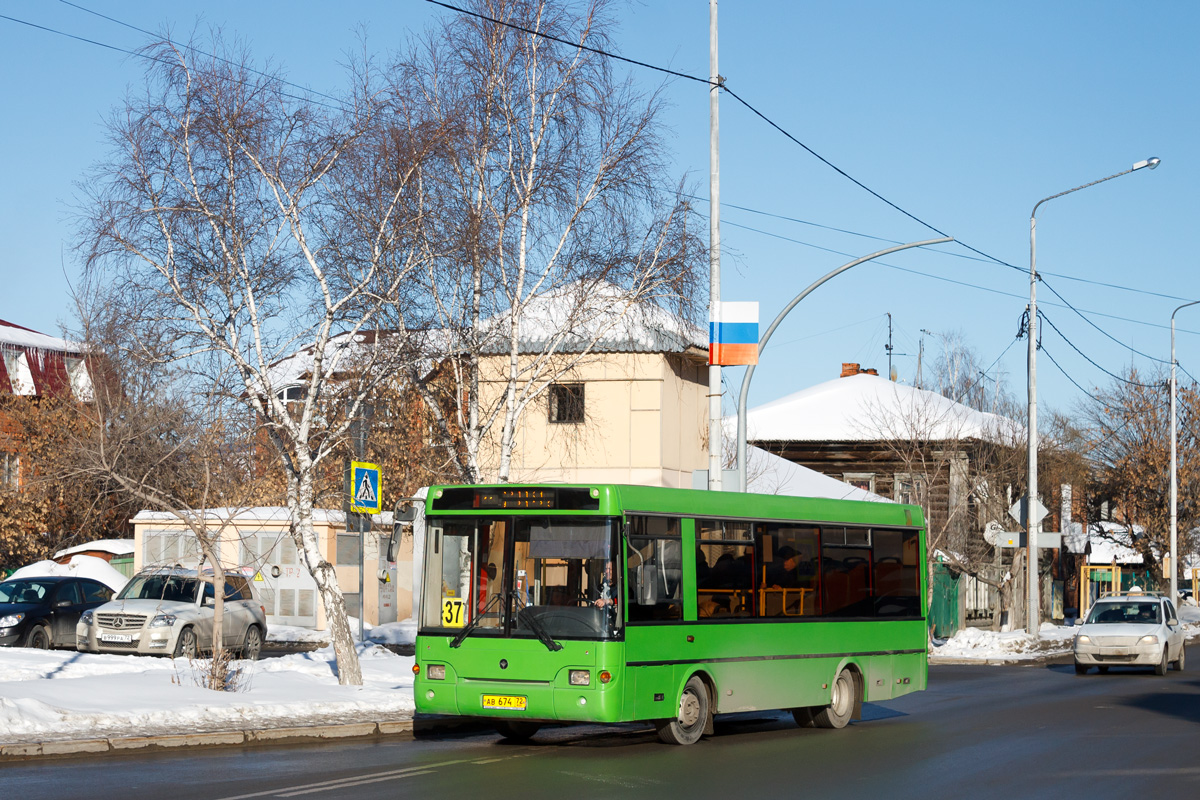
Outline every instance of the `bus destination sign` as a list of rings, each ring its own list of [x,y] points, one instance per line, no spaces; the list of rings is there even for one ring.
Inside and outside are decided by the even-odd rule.
[[[475,507],[487,509],[552,509],[556,507],[554,489],[513,488],[515,489],[493,489],[477,490],[475,497]]]

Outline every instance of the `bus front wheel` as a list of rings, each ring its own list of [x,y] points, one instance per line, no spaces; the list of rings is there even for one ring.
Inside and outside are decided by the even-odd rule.
[[[708,723],[710,712],[710,702],[707,688],[702,680],[697,676],[692,676],[687,683],[680,698],[676,718],[662,721],[657,724],[657,730],[660,740],[667,744],[684,745],[692,744],[700,739]]]
[[[833,684],[830,704],[820,709],[814,716],[814,721],[817,727],[835,729],[840,729],[847,725],[852,715],[855,704],[856,684],[854,677],[849,670],[844,669],[839,672]]]
[[[540,728],[539,724],[534,722],[510,720],[497,722],[494,727],[497,732],[503,737],[509,739],[525,741],[531,738],[537,733]]]

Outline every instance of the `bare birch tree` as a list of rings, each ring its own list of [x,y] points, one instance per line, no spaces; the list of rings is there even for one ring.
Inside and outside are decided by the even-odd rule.
[[[341,684],[361,684],[360,670],[334,568],[320,549],[313,525],[314,481],[376,385],[400,369],[399,344],[386,336],[364,342],[362,334],[379,323],[382,309],[402,306],[400,293],[419,264],[419,253],[406,238],[407,222],[420,213],[420,193],[412,188],[422,155],[410,149],[394,155],[385,183],[373,182],[370,153],[380,110],[361,79],[340,105],[326,106],[292,96],[277,76],[254,69],[246,53],[226,46],[218,35],[199,50],[165,41],[150,46],[144,91],[131,95],[109,123],[112,159],[98,166],[86,187],[82,244],[91,290],[105,292],[127,320],[133,341],[153,342],[156,346],[130,350],[133,355],[172,368],[193,394],[239,408],[253,420],[255,446],[269,450],[284,472],[291,530],[304,565],[313,576],[331,629]],[[353,353],[362,379],[340,396],[347,413],[334,420],[317,412]],[[300,352],[308,361],[300,398],[283,397],[273,364]]]
[[[392,69],[394,95],[423,110],[422,124],[447,132],[443,145],[422,173],[431,213],[423,218],[429,268],[425,278],[432,326],[445,331],[453,357],[439,385],[411,374],[434,414],[442,440],[451,442],[463,480],[509,479],[515,437],[521,415],[554,383],[593,355],[598,342],[633,314],[665,309],[688,319],[703,298],[695,278],[704,253],[677,183],[667,180],[659,97],[642,94],[613,74],[610,62],[594,52],[544,39],[537,33],[595,48],[608,47],[607,1],[555,5],[541,0],[477,0],[467,5],[480,16],[456,15],[413,45]]]

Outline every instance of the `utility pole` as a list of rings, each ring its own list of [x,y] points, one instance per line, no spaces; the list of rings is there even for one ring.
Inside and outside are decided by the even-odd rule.
[[[369,515],[350,512],[355,490],[352,480],[351,459],[346,459],[344,463],[344,484],[346,532],[358,534],[358,550],[359,642],[364,639],[365,600],[364,587],[365,538],[370,529],[371,521]],[[359,415],[351,424],[349,432],[354,459],[361,461],[366,459],[368,435],[374,411],[373,405],[363,404]]]
[[[923,388],[922,381],[922,370],[924,343],[924,335],[932,333],[926,329],[920,329],[921,336],[919,346],[918,360],[916,382],[916,386],[918,389]]]
[[[720,223],[719,140],[719,93],[722,80],[718,71],[718,53],[717,0],[710,0],[710,242],[710,329],[720,322]],[[709,452],[708,489],[716,491],[722,490],[722,381],[720,365],[709,363]],[[710,351],[712,338],[714,331],[710,335]]]
[[[891,312],[886,312],[888,320],[888,340],[885,346],[888,357],[888,379],[894,381],[895,379],[892,367],[892,353],[893,349],[892,338],[893,334],[892,317]]]

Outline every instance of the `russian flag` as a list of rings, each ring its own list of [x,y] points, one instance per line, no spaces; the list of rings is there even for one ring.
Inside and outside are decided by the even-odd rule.
[[[709,364],[723,366],[746,365],[758,364],[758,302],[720,302],[715,309],[717,313],[710,324]]]

